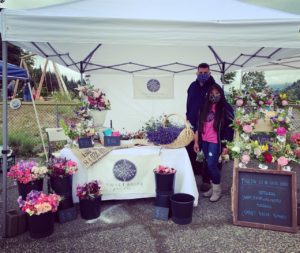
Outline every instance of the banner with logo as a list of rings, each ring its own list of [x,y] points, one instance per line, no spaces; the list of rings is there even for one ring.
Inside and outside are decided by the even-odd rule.
[[[174,76],[172,75],[134,75],[133,79],[134,91],[134,98],[137,99],[170,99],[174,98]]]
[[[160,156],[156,154],[148,155],[131,155],[127,154],[123,155],[117,154],[111,154],[102,158],[97,164],[97,166],[93,166],[87,169],[88,175],[89,180],[100,180],[103,186],[103,195],[107,194],[111,195],[118,194],[155,194],[155,183],[153,169],[160,164]]]

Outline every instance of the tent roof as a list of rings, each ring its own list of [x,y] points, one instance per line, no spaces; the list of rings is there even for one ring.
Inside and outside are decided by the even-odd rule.
[[[26,79],[28,78],[27,71],[24,69],[19,67],[12,64],[8,64],[7,67],[7,78],[10,79]],[[0,77],[2,78],[3,61],[1,59],[0,62]]]
[[[1,28],[2,38],[19,46],[81,72],[89,71],[118,70],[132,73],[147,69],[157,70],[163,67],[163,71],[177,73],[192,70],[201,62],[207,62],[216,67],[216,71],[224,72],[255,65],[300,53],[299,32],[300,16],[254,6],[233,0],[189,0],[185,1],[173,0],[138,0],[80,0],[69,3],[43,8],[27,10],[5,10],[1,12],[2,24]]]

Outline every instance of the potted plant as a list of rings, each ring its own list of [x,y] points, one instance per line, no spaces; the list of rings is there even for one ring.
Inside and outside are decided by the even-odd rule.
[[[26,197],[25,201],[19,196],[18,201],[20,207],[22,211],[28,214],[28,223],[29,233],[32,238],[40,238],[48,236],[52,234],[54,229],[54,218],[53,214],[57,211],[59,203],[61,199],[60,195],[55,194],[51,194],[47,195],[44,192],[32,190]]]
[[[58,158],[50,158],[47,164],[48,168],[48,174],[50,178],[50,185],[52,190],[56,193],[64,197],[61,204],[59,208],[61,210],[73,207],[72,192],[72,175],[76,173],[78,169],[77,163],[68,159],[60,157]]]
[[[175,177],[176,170],[173,168],[161,165],[158,165],[154,170],[156,186],[156,192],[157,194],[166,195],[170,195],[174,193],[174,189]]]
[[[78,185],[77,188],[76,192],[79,199],[79,202],[81,217],[88,220],[97,218],[100,216],[101,208],[101,200],[102,192],[101,194],[102,187],[99,181],[95,180],[90,182],[89,182],[82,185],[82,186]]]
[[[41,191],[43,187],[43,179],[49,170],[44,166],[39,166],[38,162],[27,160],[29,161],[25,161],[21,160],[21,161],[12,166],[7,174],[8,177],[13,179],[13,180],[17,181],[19,193],[22,197],[22,199],[25,199],[27,194],[32,190],[37,190]]]

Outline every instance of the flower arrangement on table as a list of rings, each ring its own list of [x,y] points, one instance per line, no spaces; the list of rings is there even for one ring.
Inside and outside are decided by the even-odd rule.
[[[275,101],[274,103],[280,108],[288,106],[289,102],[288,101],[288,97],[286,93],[283,92],[279,93],[279,94],[275,96],[274,101]]]
[[[273,126],[274,134],[274,136],[278,136],[276,137],[281,141],[285,141],[285,137],[287,133],[293,129],[291,122],[291,120],[288,116],[286,111],[284,110],[279,110],[277,115],[275,117],[271,117],[270,119]]]
[[[93,137],[96,133],[97,128],[89,121],[74,119],[68,119],[64,121],[61,121],[60,124],[64,131],[67,136],[72,140],[76,140],[79,138],[89,137]]]
[[[68,160],[65,158],[58,157],[60,158],[50,158],[47,164],[48,170],[48,174],[52,177],[62,177],[60,178],[67,176],[72,175],[76,173],[78,169],[77,163],[71,160]]]
[[[270,107],[273,103],[273,97],[274,97],[272,93],[272,89],[269,89],[267,88],[259,92],[253,89],[252,89],[249,91],[250,95],[250,99],[251,103],[253,106],[266,107]]]
[[[155,173],[162,174],[172,174],[176,173],[176,170],[173,168],[161,165],[157,166],[154,170]]]
[[[246,115],[244,108],[237,108],[235,112],[235,117],[232,124],[233,129],[237,131],[244,140],[247,141],[250,139],[250,136],[253,132],[255,125],[255,124],[257,120],[253,113],[247,113]]]
[[[132,132],[126,132],[128,131],[121,133],[121,140],[125,140],[140,139],[144,139],[145,137],[145,133],[143,131],[139,130],[140,131]]]
[[[18,202],[19,206],[23,212],[25,212],[30,216],[34,215],[38,215],[49,212],[56,212],[60,201],[61,201],[61,197],[60,196],[56,194],[52,194],[46,195],[45,193],[38,191],[33,190],[27,195],[26,200],[22,200],[22,199],[21,195],[18,199]]]
[[[248,95],[247,93],[241,90],[236,89],[233,87],[229,89],[229,92],[227,96],[229,104],[230,103],[238,107],[244,106],[246,105],[248,100],[249,100]]]
[[[300,160],[300,133],[298,132],[294,133],[293,133],[290,138],[291,143],[294,154],[296,158]]]
[[[101,111],[105,110],[109,110],[111,109],[111,105],[110,101],[106,98],[106,95],[102,90],[98,89],[100,88],[96,89],[91,85],[85,85],[87,86],[82,86],[78,88],[77,88],[80,92],[80,96],[84,97],[85,99],[84,103],[88,106],[89,109],[93,110],[97,110]]]
[[[33,181],[44,178],[48,171],[47,167],[43,166],[40,166],[37,162],[29,160],[27,161],[21,160],[13,166],[12,166],[7,174],[8,177],[13,179],[20,183],[25,184],[26,184]]]
[[[82,185],[78,185],[76,189],[76,195],[77,195],[79,199],[93,199],[98,197],[102,195],[102,187],[100,181],[96,180],[93,180],[93,181],[86,183]]]
[[[146,138],[151,142],[156,145],[163,145],[172,143],[179,135],[184,128],[184,126],[182,125],[176,124],[169,121],[166,116],[161,116],[157,119],[152,118],[147,122],[146,122],[144,128],[143,126],[142,131],[146,133],[145,134]]]

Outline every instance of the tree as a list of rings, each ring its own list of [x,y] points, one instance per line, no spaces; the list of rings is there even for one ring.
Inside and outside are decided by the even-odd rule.
[[[242,79],[242,85],[244,85],[246,91],[253,89],[254,89],[257,91],[261,91],[267,87],[267,81],[266,83],[264,72],[260,71],[256,71],[252,72],[247,72],[243,74]]]
[[[230,73],[226,73],[224,76],[224,84],[229,84],[235,79],[236,73],[237,72],[228,72]]]
[[[21,58],[23,57],[28,67],[30,74],[32,70],[34,65],[34,57],[28,52],[12,44],[8,43],[7,49],[8,53],[8,63],[10,63],[19,66],[20,64]],[[0,45],[0,58],[2,61],[2,48]],[[0,42],[2,42],[2,39],[0,34]]]

